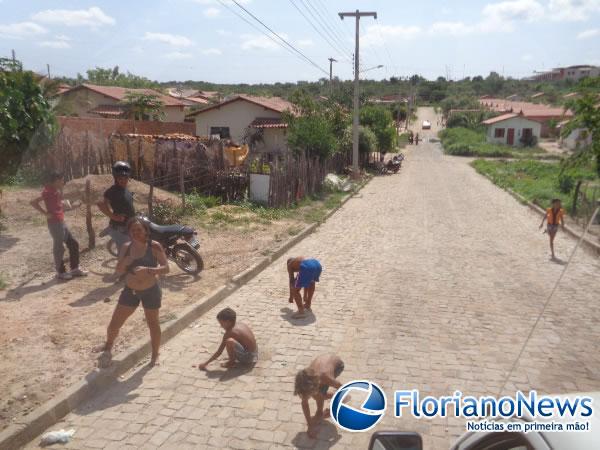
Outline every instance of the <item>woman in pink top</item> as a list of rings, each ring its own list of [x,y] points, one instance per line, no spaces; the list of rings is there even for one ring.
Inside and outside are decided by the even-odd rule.
[[[64,210],[62,192],[65,183],[63,174],[56,172],[52,172],[49,176],[48,181],[43,190],[40,196],[30,202],[33,207],[47,217],[48,228],[53,240],[53,252],[57,278],[61,280],[69,280],[76,276],[86,276],[87,272],[83,270],[79,267],[79,245],[69,230],[64,221]],[[69,251],[70,268],[70,272],[67,272],[63,261],[64,251],[64,244],[66,244]],[[45,202],[46,211],[39,205],[42,200]]]

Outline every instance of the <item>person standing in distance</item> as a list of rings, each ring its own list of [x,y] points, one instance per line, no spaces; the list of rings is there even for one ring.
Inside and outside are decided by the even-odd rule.
[[[127,221],[135,216],[135,210],[133,202],[133,195],[127,188],[128,183],[131,175],[131,166],[126,161],[116,161],[112,168],[112,172],[114,179],[114,184],[104,192],[103,199],[97,205],[102,213],[110,219],[108,232],[120,251],[121,247],[130,240],[126,227]]]

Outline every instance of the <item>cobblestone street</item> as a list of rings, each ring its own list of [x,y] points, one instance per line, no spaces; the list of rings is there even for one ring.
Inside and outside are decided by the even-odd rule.
[[[425,449],[447,449],[465,429],[461,418],[427,420],[393,416],[393,390],[418,389],[425,395],[452,395],[456,389],[470,395],[498,395],[509,371],[564,265],[549,261],[548,237],[538,230],[540,217],[473,170],[466,159],[443,156],[438,143],[425,142],[409,150],[400,174],[374,178],[360,193],[301,243],[163,347],[160,368],[138,367],[101,395],[71,413],[51,429],[76,428],[74,439],[65,448],[80,449],[155,448],[274,449],[279,448],[366,449],[370,434],[340,432],[330,421],[322,424],[317,441],[308,438],[299,399],[293,396],[294,374],[322,352],[339,353],[346,366],[339,380],[366,379],[378,383],[388,395],[388,414],[376,428],[421,432]],[[580,249],[573,260],[503,392],[507,395],[517,389],[554,393],[600,390],[600,301],[599,261]],[[236,309],[239,320],[252,326],[259,344],[259,360],[253,371],[227,373],[214,362],[205,373],[191,367],[215,351],[223,333],[214,316],[225,305]],[[313,303],[314,315],[298,321],[290,318],[285,260],[293,254],[320,258],[324,269]],[[576,242],[561,232],[557,237],[557,256],[566,261]],[[169,302],[169,292],[165,289],[163,302]],[[26,448],[37,448],[38,439]]]

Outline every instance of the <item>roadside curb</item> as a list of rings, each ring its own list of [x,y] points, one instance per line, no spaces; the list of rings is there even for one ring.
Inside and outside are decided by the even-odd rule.
[[[79,406],[99,394],[103,388],[118,380],[119,376],[136,366],[151,350],[149,338],[141,338],[130,349],[115,356],[112,365],[106,369],[95,369],[85,376],[84,380],[78,382],[62,391],[55,397],[37,408],[16,423],[10,425],[0,433],[0,448],[8,450],[17,449],[30,442]],[[319,221],[305,227],[301,232],[287,240],[272,253],[233,277],[225,284],[215,289],[196,303],[188,307],[179,313],[177,318],[163,326],[161,344],[163,345],[211,309],[252,279],[291,248],[310,235],[324,222],[334,214],[371,180],[369,178],[346,196]]]
[[[504,190],[521,203],[526,205],[533,211],[543,217],[547,213],[544,209],[537,205],[529,201],[518,193],[509,188],[501,188]],[[595,256],[600,255],[600,244],[594,242],[585,236],[582,242],[582,247],[587,250]],[[565,232],[577,240],[581,239],[581,234],[568,225],[565,225]],[[501,187],[494,183],[491,177],[486,174],[478,173],[486,178],[496,186]]]

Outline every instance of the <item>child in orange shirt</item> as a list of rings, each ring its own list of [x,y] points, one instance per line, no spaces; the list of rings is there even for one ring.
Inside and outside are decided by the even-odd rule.
[[[561,207],[561,199],[553,199],[551,203],[551,207],[546,209],[546,213],[541,223],[539,228],[541,229],[544,225],[544,221],[547,221],[547,227],[546,231],[549,236],[551,255],[552,259],[556,259],[554,251],[554,240],[560,223],[564,232],[564,211]]]

